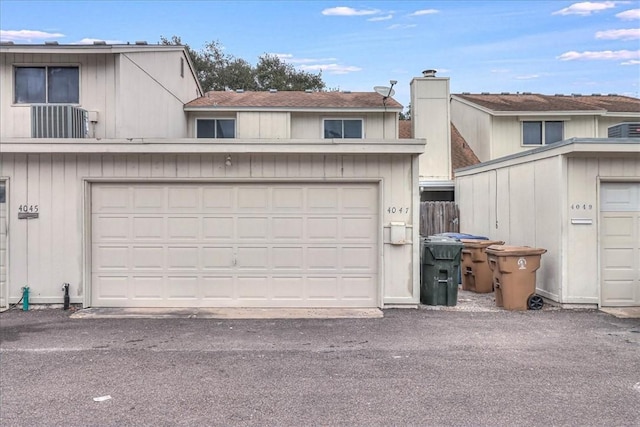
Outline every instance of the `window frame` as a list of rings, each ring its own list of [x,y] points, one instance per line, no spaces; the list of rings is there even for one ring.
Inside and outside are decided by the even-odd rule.
[[[13,64],[12,81],[12,105],[14,106],[49,105],[72,105],[77,106],[81,105],[82,93],[82,69],[81,64],[75,63],[62,63],[58,64],[52,63],[19,63]],[[77,69],[78,81],[78,95],[77,102],[49,102],[49,68],[73,68]],[[44,88],[45,102],[18,102],[17,97],[17,68],[42,68],[45,70],[44,75],[45,80]]]
[[[322,120],[322,124],[321,131],[322,139],[365,139],[365,119],[361,117],[324,117]],[[360,121],[361,126],[360,131],[361,136],[358,138],[351,138],[342,136],[340,137],[325,137],[325,123],[328,121],[342,121],[342,135],[344,135],[344,121]]]
[[[520,144],[523,147],[538,147],[547,145],[551,145],[560,141],[564,140],[565,130],[565,126],[566,120],[555,120],[551,119],[549,120],[532,119],[530,120],[521,120],[520,131],[521,135]],[[534,144],[525,144],[525,123],[535,123],[540,125],[541,134],[540,137],[540,143]],[[561,123],[562,128],[561,131],[561,139],[553,142],[547,143],[547,130],[546,123]]]
[[[195,139],[237,139],[237,119],[234,117],[200,117],[195,119],[194,136]],[[217,121],[221,120],[233,121],[233,133],[234,131],[233,137],[225,137],[219,138],[217,135]],[[198,121],[213,121],[214,123],[213,128],[215,132],[214,137],[198,137]]]

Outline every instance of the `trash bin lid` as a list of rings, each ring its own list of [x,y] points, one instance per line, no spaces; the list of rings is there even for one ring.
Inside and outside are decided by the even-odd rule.
[[[492,245],[504,245],[505,241],[493,240],[488,240],[468,239],[461,239],[461,241],[464,245],[465,248],[474,249],[480,249],[485,248]]]
[[[528,247],[530,246],[521,246],[499,245],[494,245],[487,247],[485,251],[489,254],[497,256],[520,256],[537,255],[541,255],[547,252],[547,249]]]
[[[488,238],[483,236],[479,236],[471,234],[463,233],[448,232],[444,233],[439,233],[434,235],[437,236],[441,236],[453,238],[460,240],[465,239],[488,240]]]

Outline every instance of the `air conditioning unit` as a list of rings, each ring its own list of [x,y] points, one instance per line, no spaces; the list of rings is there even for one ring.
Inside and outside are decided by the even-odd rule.
[[[630,122],[628,123],[622,123],[612,126],[608,128],[608,138],[640,138],[640,123]]]
[[[31,105],[32,138],[85,138],[88,133],[88,112],[80,108],[69,105],[45,105]]]

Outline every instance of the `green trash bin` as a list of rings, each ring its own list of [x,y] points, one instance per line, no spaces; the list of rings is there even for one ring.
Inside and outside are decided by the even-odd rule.
[[[423,304],[430,305],[438,305],[455,306],[457,303],[458,287],[457,273],[460,265],[461,251],[464,246],[461,242],[456,239],[440,236],[431,236],[422,239],[421,246],[421,288],[420,299]]]

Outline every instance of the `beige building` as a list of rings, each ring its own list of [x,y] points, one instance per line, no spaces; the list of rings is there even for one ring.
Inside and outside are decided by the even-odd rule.
[[[375,93],[317,92],[201,92],[188,57],[183,47],[143,45],[44,46],[0,44],[0,301],[4,306],[20,301],[23,287],[29,287],[32,304],[63,302],[62,283],[70,283],[71,302],[88,307],[369,307],[414,306],[419,303],[419,156],[425,149],[425,139],[399,139],[398,116],[402,106]],[[447,171],[433,175],[443,178]]]
[[[456,171],[456,197],[461,211],[461,230],[511,244],[545,248],[548,252],[542,256],[541,268],[537,272],[537,293],[554,301],[569,305],[610,306],[640,306],[640,139],[572,139],[483,163]]]
[[[451,95],[451,120],[469,146],[482,162],[548,145],[572,138],[609,138],[609,128],[624,122],[640,122],[640,99],[615,95],[547,95],[526,93],[510,94],[469,94],[465,93]]]

